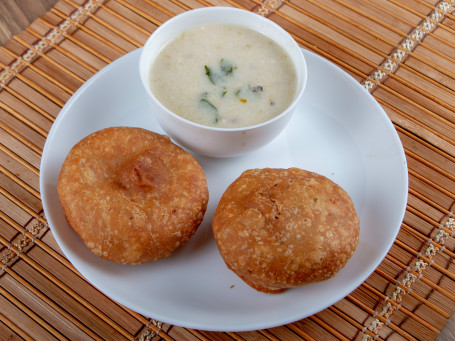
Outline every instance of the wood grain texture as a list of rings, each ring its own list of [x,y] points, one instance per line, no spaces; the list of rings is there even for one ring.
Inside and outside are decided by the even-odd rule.
[[[19,33],[31,24],[34,20],[47,12],[57,1],[55,0],[0,0],[0,45],[2,45],[8,41],[15,34]]]

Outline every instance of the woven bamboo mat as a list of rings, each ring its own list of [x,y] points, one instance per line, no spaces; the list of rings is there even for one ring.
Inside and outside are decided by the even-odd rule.
[[[104,1],[60,0],[49,12],[0,48],[0,340],[32,339],[111,340],[329,340],[400,339],[434,340],[455,310],[455,250],[453,214],[455,203],[455,1],[415,0],[312,0],[287,1],[231,0],[108,0]],[[298,322],[267,330],[234,333],[206,332],[169,325],[144,317],[117,304],[89,284],[66,259],[55,242],[44,217],[40,200],[39,177],[40,158],[47,135],[62,106],[87,79],[112,61],[143,45],[149,34],[170,17],[193,8],[212,5],[234,6],[254,11],[271,19],[290,32],[299,44],[337,64],[370,91],[391,118],[404,146],[409,169],[409,192],[407,210],[398,237],[383,262],[362,285],[346,297],[323,311]]]

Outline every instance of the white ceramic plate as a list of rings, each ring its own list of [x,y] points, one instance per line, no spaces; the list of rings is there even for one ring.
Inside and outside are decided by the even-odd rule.
[[[169,257],[150,264],[135,266],[120,265],[98,258],[87,249],[82,241],[68,225],[58,200],[56,185],[61,165],[72,146],[81,139],[94,131],[111,126],[137,126],[161,132],[148,107],[138,74],[139,49],[112,63],[86,82],[66,104],[53,125],[46,142],[42,158],[40,184],[44,211],[54,236],[65,255],[90,282],[111,298],[139,313],[170,324],[203,330],[236,331],[262,329],[290,323],[315,313],[333,304],[351,292],[365,280],[379,264],[390,248],[399,230],[405,210],[408,184],[406,159],[397,133],[383,110],[368,92],[346,73],[322,58],[308,51],[304,51],[308,66],[308,82],[304,97],[289,125],[277,139],[257,152],[241,157],[229,159],[215,159],[196,156],[206,173],[210,195],[209,205],[204,221],[191,241]],[[297,167],[323,174],[343,187],[352,198],[361,221],[360,243],[353,257],[337,276],[327,281],[289,290],[281,294],[273,295],[256,292],[241,281],[235,274],[228,270],[218,252],[211,230],[211,222],[216,205],[227,186],[246,169],[265,167]]]

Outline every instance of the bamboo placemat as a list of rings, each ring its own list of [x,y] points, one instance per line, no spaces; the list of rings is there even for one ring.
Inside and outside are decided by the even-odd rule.
[[[455,310],[454,222],[452,218],[455,200],[455,0],[302,0],[298,1],[260,0],[108,0],[104,1],[60,0],[49,12],[0,48],[0,339],[143,340],[329,340],[333,339],[352,340],[388,339],[434,340]],[[43,147],[50,128],[63,105],[87,79],[112,61],[143,45],[149,34],[170,17],[190,9],[212,5],[235,6],[256,12],[274,21],[290,32],[299,44],[340,66],[372,93],[392,120],[404,146],[409,169],[409,193],[406,214],[396,241],[382,263],[362,285],[346,297],[324,311],[292,324],[267,330],[233,333],[199,331],[165,324],[142,316],[119,305],[91,286],[63,256],[51,234],[42,210],[39,187],[39,168]]]

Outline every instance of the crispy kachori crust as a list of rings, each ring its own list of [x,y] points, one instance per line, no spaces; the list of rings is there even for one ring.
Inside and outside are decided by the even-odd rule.
[[[338,185],[321,175],[296,168],[286,169],[268,169],[247,170],[227,188],[218,205],[213,220],[213,231],[219,251],[227,266],[250,286],[259,291],[269,293],[278,293],[290,288],[309,283],[323,281],[332,277],[348,262],[358,245],[360,224],[353,204],[347,193]]]
[[[57,185],[58,196],[69,224],[82,239],[90,250],[102,258],[125,264],[141,264],[169,256],[176,248],[186,243],[195,232],[202,221],[208,202],[208,189],[205,176],[198,162],[187,152],[173,143],[168,137],[141,128],[115,127],[101,130],[89,135],[74,146],[67,156],[62,166]]]

